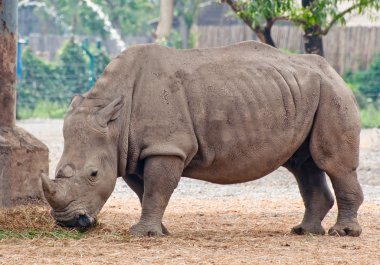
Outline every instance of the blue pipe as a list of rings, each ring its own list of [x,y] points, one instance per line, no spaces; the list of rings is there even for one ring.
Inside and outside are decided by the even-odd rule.
[[[22,78],[23,67],[22,66],[22,55],[23,47],[24,43],[26,45],[28,44],[28,40],[20,39],[19,38],[17,45],[17,65],[16,63],[17,71],[16,69],[17,75],[17,80],[21,80]]]
[[[89,88],[93,87],[93,86],[95,82],[95,62],[94,55],[90,52],[88,48],[89,44],[88,43],[88,39],[85,39],[82,43],[81,47],[89,58]]]

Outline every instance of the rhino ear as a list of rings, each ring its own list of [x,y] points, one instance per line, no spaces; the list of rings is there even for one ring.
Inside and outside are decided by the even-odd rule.
[[[124,96],[120,96],[114,100],[106,106],[98,111],[95,115],[96,120],[98,124],[102,127],[107,127],[107,124],[112,121],[118,118],[121,112],[121,110],[124,104]]]
[[[71,102],[69,106],[68,111],[71,111],[78,107],[82,102],[84,99],[83,95],[77,94],[72,97]]]

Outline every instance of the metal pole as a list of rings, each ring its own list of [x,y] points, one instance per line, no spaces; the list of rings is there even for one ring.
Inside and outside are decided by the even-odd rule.
[[[0,0],[0,127],[15,127],[16,84],[16,71],[17,37],[17,12],[18,0]]]

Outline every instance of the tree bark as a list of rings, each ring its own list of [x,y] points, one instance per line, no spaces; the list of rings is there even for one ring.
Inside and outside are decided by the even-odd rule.
[[[14,127],[16,117],[15,113],[16,97],[16,65],[17,43],[17,1],[9,0],[0,1],[0,127]]]
[[[304,44],[305,52],[309,54],[317,54],[321,56],[324,56],[323,43],[322,37],[320,34],[316,34],[314,29],[312,28],[307,28],[305,31],[303,38],[304,38]]]
[[[161,0],[160,7],[160,18],[155,35],[156,39],[160,39],[168,37],[171,31],[172,26],[173,16],[174,7],[173,0]]]
[[[271,27],[265,27],[263,31],[263,34],[265,38],[265,43],[271,46],[276,47],[276,46],[272,38],[271,33]]]

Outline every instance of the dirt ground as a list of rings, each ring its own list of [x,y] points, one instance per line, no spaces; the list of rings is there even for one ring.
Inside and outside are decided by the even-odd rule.
[[[301,221],[304,209],[294,178],[284,170],[280,169],[266,177],[259,180],[243,184],[222,186],[183,178],[172,198],[163,220],[172,235],[162,238],[134,238],[129,236],[128,228],[138,220],[140,208],[137,198],[122,181],[118,181],[116,189],[100,214],[100,226],[79,239],[57,239],[49,237],[38,237],[34,239],[6,238],[0,241],[0,264],[296,264],[380,264],[380,130],[363,130],[361,142],[361,162],[359,170],[359,178],[365,194],[365,202],[360,209],[359,220],[363,228],[363,234],[358,238],[305,235],[299,236],[290,234],[290,228]],[[52,173],[62,151],[61,121],[24,121],[18,124],[25,128],[44,141],[50,149],[50,164]],[[336,205],[322,223],[326,229],[333,225],[337,214]],[[15,215],[15,223],[25,221]],[[47,214],[48,209],[44,207],[41,214]],[[0,224],[3,216],[0,210]]]

